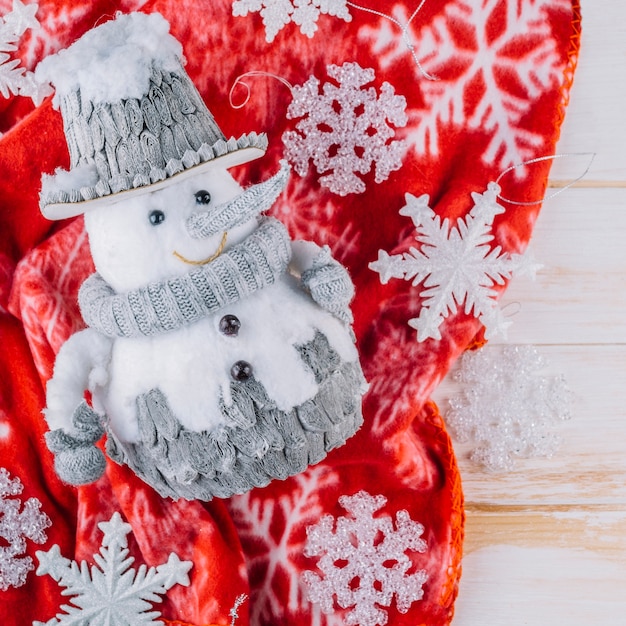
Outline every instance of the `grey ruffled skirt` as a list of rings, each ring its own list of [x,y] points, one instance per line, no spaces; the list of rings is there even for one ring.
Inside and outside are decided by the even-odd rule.
[[[116,462],[127,465],[164,497],[207,500],[217,497],[224,498],[266,485],[274,479],[285,479],[322,460],[330,450],[341,445],[359,429],[363,422],[361,399],[367,387],[359,362],[344,362],[321,332],[317,332],[311,341],[297,348],[304,362],[314,374],[319,390],[313,398],[287,412],[279,409],[269,396],[262,384],[254,379],[231,383],[232,403],[228,406],[221,402],[224,424],[210,431],[197,432],[185,428],[173,414],[162,391],[155,389],[137,398],[137,417],[141,442],[137,443],[122,442],[109,429],[107,441],[107,454]]]

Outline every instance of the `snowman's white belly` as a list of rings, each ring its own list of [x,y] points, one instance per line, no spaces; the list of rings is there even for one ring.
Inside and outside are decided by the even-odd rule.
[[[280,409],[287,411],[313,397],[318,391],[313,375],[304,363],[296,347],[312,340],[317,329],[326,335],[330,344],[344,361],[353,362],[358,357],[347,326],[314,303],[307,295],[288,284],[286,279],[185,328],[151,338],[117,339],[113,346],[110,370],[110,383],[99,398],[109,418],[111,427],[119,438],[125,441],[137,441],[136,398],[156,387],[164,393],[173,412],[184,426],[195,431],[211,429],[224,422],[220,408],[220,397],[227,405],[230,401],[231,368],[238,360],[251,364],[254,378],[260,382]],[[236,336],[228,336],[219,331],[219,320],[226,314],[235,315],[242,324]]]

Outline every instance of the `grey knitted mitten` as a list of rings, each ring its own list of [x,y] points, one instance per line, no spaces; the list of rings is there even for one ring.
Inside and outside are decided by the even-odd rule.
[[[57,475],[65,482],[74,485],[81,485],[93,482],[103,475],[106,464],[104,453],[94,445],[104,435],[104,430],[100,422],[100,416],[83,400],[74,411],[72,418],[74,432],[71,436],[62,429],[56,429],[45,434],[47,446],[55,456],[54,464]]]
[[[333,258],[329,246],[324,246],[314,261],[312,267],[302,273],[301,279],[303,284],[309,291],[314,301],[340,319],[348,323],[352,323],[353,317],[349,305],[355,295],[355,289],[346,268]]]

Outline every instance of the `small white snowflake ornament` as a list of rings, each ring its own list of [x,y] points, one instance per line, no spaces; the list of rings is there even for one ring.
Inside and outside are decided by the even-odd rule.
[[[405,206],[400,210],[400,214],[411,218],[416,228],[416,240],[421,244],[419,248],[411,247],[408,253],[391,255],[380,249],[378,260],[369,264],[369,268],[379,273],[381,283],[386,284],[390,278],[401,278],[412,282],[414,287],[423,282],[424,290],[419,294],[424,298],[419,316],[410,320],[409,325],[417,330],[417,340],[421,342],[429,338],[441,339],[440,327],[446,317],[464,304],[465,313],[474,315],[486,328],[485,335],[488,339],[499,333],[503,333],[508,325],[497,305],[497,291],[492,287],[504,284],[512,275],[533,274],[538,266],[532,263],[527,256],[502,252],[501,246],[491,247],[493,219],[505,210],[496,200],[501,188],[495,183],[490,183],[484,194],[472,193],[474,205],[465,219],[459,217],[456,226],[451,226],[448,217],[443,220],[428,206],[429,195],[417,197],[407,193]]]
[[[17,50],[17,43],[27,30],[39,28],[39,23],[35,16],[38,9],[37,2],[25,5],[19,0],[13,0],[12,11],[0,17],[0,93],[4,98],[8,98],[10,94],[30,97],[37,107],[52,91],[51,85],[39,84],[34,81],[33,73],[20,66],[20,60],[12,59],[9,53]]]
[[[301,118],[294,131],[286,131],[283,135],[286,157],[300,176],[305,176],[311,159],[321,177],[318,182],[340,196],[365,192],[365,184],[357,174],[367,174],[374,167],[376,184],[386,180],[391,172],[401,168],[406,146],[405,140],[395,140],[396,128],[406,126],[406,98],[395,94],[393,86],[386,82],[382,84],[379,96],[374,87],[364,88],[375,79],[374,70],[361,68],[358,63],[348,63],[327,66],[327,73],[338,83],[325,82],[320,93],[320,81],[313,75],[303,85],[292,88],[293,100],[287,109],[287,119]]]
[[[554,427],[562,420],[568,419],[571,393],[563,376],[543,376],[540,372],[547,367],[547,362],[533,346],[520,346],[490,347],[464,353],[460,360],[460,367],[453,378],[464,385],[461,392],[449,399],[449,409],[445,415],[446,422],[459,443],[470,442],[474,445],[470,458],[490,471],[507,471],[513,469],[516,457],[551,457],[560,443]]]
[[[335,521],[331,515],[323,516],[318,523],[307,528],[307,541],[304,552],[306,556],[321,556],[316,566],[325,574],[323,578],[311,571],[306,571],[301,575],[311,601],[319,604],[322,611],[328,615],[334,611],[333,596],[341,608],[351,608],[345,618],[346,625],[381,626],[388,622],[387,612],[380,607],[390,607],[394,594],[398,611],[405,614],[412,604],[423,597],[423,585],[428,577],[423,569],[408,574],[413,564],[406,551],[422,552],[426,551],[426,543],[421,537],[424,530],[422,525],[412,520],[406,510],[396,512],[395,530],[391,517],[373,515],[387,503],[383,495],[372,496],[363,490],[352,496],[341,496],[339,503],[350,513],[352,517],[340,517]]]
[[[24,487],[18,478],[12,479],[5,468],[0,468],[0,590],[5,591],[10,587],[21,587],[25,582],[29,571],[33,569],[32,559],[28,556],[23,556],[26,550],[26,538],[41,545],[48,539],[45,530],[51,525],[50,518],[40,511],[41,502],[35,498],[30,498],[22,505],[21,501],[11,496],[17,496],[22,493]]]
[[[267,42],[271,43],[281,29],[291,22],[300,26],[300,32],[311,39],[317,30],[317,21],[321,13],[343,19],[349,23],[352,18],[348,10],[346,0],[292,0],[242,0],[233,0],[232,11],[234,16],[247,16],[249,12],[259,12],[262,18],[265,29]]]
[[[102,546],[99,553],[94,555],[95,565],[90,566],[84,561],[79,564],[62,556],[58,545],[54,545],[48,552],[36,552],[40,564],[36,573],[41,576],[48,574],[64,588],[63,595],[73,596],[71,605],[62,605],[61,610],[66,611],[45,623],[35,621],[33,626],[80,626],[85,625],[146,626],[163,624],[155,619],[161,615],[156,611],[145,612],[151,607],[151,603],[163,601],[160,596],[176,584],[189,585],[188,571],[192,568],[192,561],[181,561],[175,553],[171,553],[166,564],[148,568],[142,564],[138,570],[129,569],[135,558],[128,556],[127,536],[131,531],[131,526],[123,521],[117,511],[108,522],[102,522],[97,525],[103,533]]]

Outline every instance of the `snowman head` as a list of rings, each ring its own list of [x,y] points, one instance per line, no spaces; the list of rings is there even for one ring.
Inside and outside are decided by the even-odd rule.
[[[214,207],[227,204],[242,193],[242,188],[225,169],[215,168],[193,177],[171,182],[169,186],[156,191],[121,199],[113,204],[97,207],[85,213],[85,225],[95,266],[100,275],[117,291],[125,291],[188,272],[191,267],[210,262],[226,249],[239,242],[256,228],[256,217],[250,216],[242,223],[233,225],[201,238],[191,235],[187,220],[194,214],[202,214]]]
[[[269,208],[283,189],[288,179],[289,166],[284,161],[278,173],[265,182],[250,187],[244,191],[224,167],[216,167],[204,171],[196,176],[171,181],[169,185],[154,192],[128,196],[121,194],[117,202],[96,207],[85,213],[85,225],[95,266],[100,275],[118,292],[123,292],[186,273],[193,267],[210,263],[223,252],[239,243],[257,228],[259,214]]]

